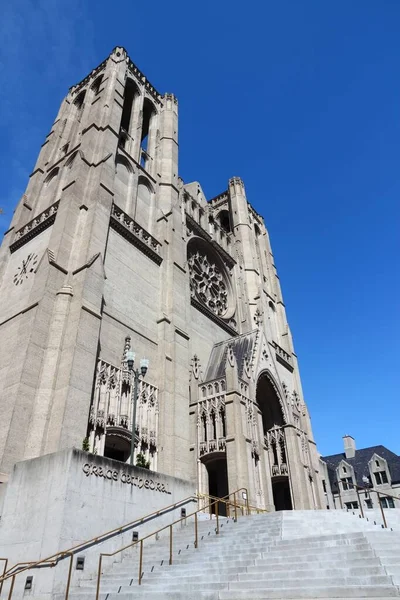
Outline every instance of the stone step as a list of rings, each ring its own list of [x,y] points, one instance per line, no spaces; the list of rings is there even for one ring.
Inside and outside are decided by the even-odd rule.
[[[212,592],[196,591],[192,592],[184,590],[173,592],[162,590],[158,591],[138,589],[122,593],[101,593],[99,600],[144,600],[265,600],[270,599],[312,600],[316,598],[323,598],[327,600],[350,600],[354,598],[364,599],[375,598],[386,600],[399,597],[399,593],[394,586],[385,586],[365,587],[355,586],[354,588],[328,587],[305,589],[289,588],[285,590],[268,588],[262,590],[252,591],[250,596],[248,591],[216,591]],[[70,592],[69,600],[93,600],[93,592],[87,593]],[[53,600],[64,600],[65,594],[56,594]]]
[[[296,582],[283,579],[271,582],[265,579],[234,580],[218,581],[219,580],[209,581],[207,577],[200,581],[193,581],[188,576],[186,580],[178,581],[173,580],[169,581],[164,580],[157,583],[144,580],[141,586],[141,590],[146,591],[157,591],[161,589],[166,592],[179,592],[183,590],[188,592],[237,591],[246,591],[249,593],[257,593],[258,590],[270,589],[284,591],[295,587],[299,592],[302,590],[311,590],[315,588],[337,587],[343,590],[353,590],[359,587],[366,589],[372,589],[375,587],[390,587],[392,583],[389,577],[381,576],[377,576],[363,582],[363,578],[349,577],[344,579],[339,582],[334,578],[316,578],[304,579]],[[112,594],[116,592],[122,595],[131,592],[133,588],[137,589],[138,587],[134,582],[133,585],[112,586],[105,584],[101,585],[102,593],[106,592]],[[95,585],[81,591],[86,591],[95,590]]]
[[[361,569],[357,572],[347,572],[343,570],[331,570],[315,571],[312,576],[304,577],[304,572],[298,571],[287,573],[270,573],[263,571],[252,573],[240,572],[234,573],[218,572],[197,575],[182,573],[178,575],[174,574],[163,574],[162,583],[159,577],[144,574],[143,584],[146,588],[150,586],[156,588],[161,586],[165,589],[182,586],[186,589],[188,585],[197,585],[207,590],[210,585],[214,590],[216,585],[227,586],[235,581],[242,582],[252,581],[252,586],[256,581],[264,585],[266,580],[275,587],[291,587],[293,583],[297,581],[300,588],[312,585],[328,584],[333,585],[338,583],[342,586],[347,585],[376,585],[391,584],[391,579],[382,567],[377,571],[371,572],[367,569]],[[112,591],[116,590],[116,581],[107,577],[102,579],[101,586],[103,590]],[[137,578],[127,578],[118,580],[123,590],[132,585],[137,585]],[[82,582],[80,587],[84,589],[94,589],[98,583],[94,580]]]
[[[211,575],[222,573],[233,576],[239,573],[250,573],[254,574],[263,573],[269,573],[272,578],[285,571],[292,573],[296,573],[296,576],[301,577],[310,570],[308,562],[301,565],[294,561],[290,563],[268,565],[268,569],[265,565],[255,566],[247,566],[243,564],[235,566],[214,566],[212,565],[207,568],[207,573]],[[349,562],[335,561],[324,562],[320,561],[312,563],[314,571],[338,574],[339,575],[346,573],[350,575],[367,574],[385,574],[384,568],[380,563],[379,559],[376,558],[372,559],[358,559]],[[118,572],[111,572],[103,575],[102,580],[110,580],[129,579],[137,575],[137,569],[131,569]],[[164,565],[162,575],[164,577],[180,577],[185,575],[182,565]],[[204,573],[204,567],[195,565],[190,565],[190,572],[193,577],[202,576]],[[152,572],[145,569],[145,577],[160,578],[160,566]],[[91,580],[85,580],[84,585]],[[398,566],[400,567],[400,556]],[[395,569],[397,565],[392,566]]]

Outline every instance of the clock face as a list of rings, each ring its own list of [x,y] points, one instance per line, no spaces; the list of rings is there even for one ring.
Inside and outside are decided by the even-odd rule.
[[[14,276],[13,280],[15,285],[21,285],[25,279],[26,279],[31,275],[33,275],[36,271],[38,260],[38,256],[34,253],[30,253],[27,257],[18,268]]]

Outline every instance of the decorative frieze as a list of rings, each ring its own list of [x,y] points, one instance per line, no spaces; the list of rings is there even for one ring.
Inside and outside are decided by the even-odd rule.
[[[269,454],[271,469],[271,476],[275,477],[276,476],[288,475],[287,456],[286,447],[285,432],[283,428],[274,425],[265,435],[264,442]]]
[[[225,405],[225,393],[226,387],[225,380],[219,380],[202,385],[200,389],[200,400],[198,404],[197,411],[198,445],[199,456],[214,452],[226,452],[226,428]]]
[[[113,204],[111,213],[110,224],[113,228],[155,262],[160,265],[162,261],[161,250],[161,244],[150,234],[121,209],[117,205]]]
[[[276,356],[277,361],[281,363],[284,366],[292,373],[294,369],[292,363],[292,359],[291,355],[287,352],[275,342],[273,341],[273,345],[275,350]]]
[[[17,231],[16,231],[14,240],[10,247],[10,251],[13,252],[22,246],[34,237],[53,224],[55,220],[60,201],[59,200],[49,207]]]

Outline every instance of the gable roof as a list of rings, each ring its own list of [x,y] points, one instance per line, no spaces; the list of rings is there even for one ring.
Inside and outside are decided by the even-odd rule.
[[[375,453],[387,461],[388,467],[391,475],[392,483],[400,483],[400,457],[382,445],[377,445],[355,451],[355,458],[347,458],[344,452],[338,454],[322,457],[321,458],[327,465],[328,469],[328,473],[331,485],[333,491],[337,492],[337,481],[336,470],[339,463],[343,460],[353,467],[357,485],[364,487],[363,476],[370,476],[368,463],[372,458]]]
[[[214,345],[209,360],[205,376],[205,381],[210,381],[225,376],[226,360],[227,359],[228,347],[231,346],[238,366],[238,374],[239,378],[242,378],[244,369],[244,361],[246,356],[251,360],[253,354],[257,331],[252,331],[252,332],[234,337]]]

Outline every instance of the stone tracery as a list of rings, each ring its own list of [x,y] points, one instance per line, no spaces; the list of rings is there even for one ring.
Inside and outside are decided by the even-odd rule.
[[[226,312],[228,308],[228,292],[224,277],[221,271],[215,263],[211,262],[207,255],[195,251],[189,256],[188,260],[190,275],[190,281],[191,295],[201,301],[211,310],[219,316],[223,316]]]

